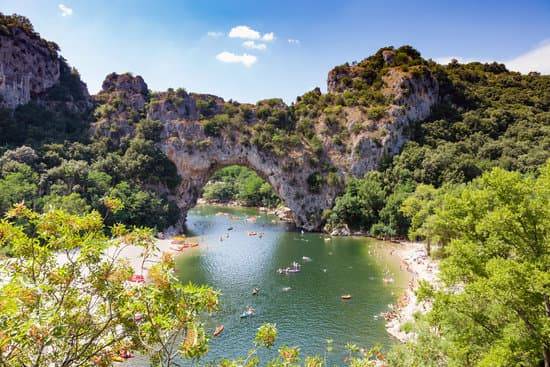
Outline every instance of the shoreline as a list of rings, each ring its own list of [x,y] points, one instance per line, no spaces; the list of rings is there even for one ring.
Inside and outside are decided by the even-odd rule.
[[[290,223],[294,223],[292,212],[288,207],[282,206],[278,206],[274,208],[266,207],[251,206],[247,206],[242,204],[237,201],[218,202],[207,200],[203,198],[199,198],[196,205],[207,205],[224,207],[229,208],[236,208],[255,209],[261,212],[268,214],[277,216],[281,221]]]
[[[413,321],[415,313],[425,313],[430,310],[430,305],[423,302],[419,302],[416,295],[419,285],[419,281],[426,281],[432,285],[437,284],[438,280],[439,267],[437,262],[428,256],[425,248],[425,244],[418,242],[400,241],[395,247],[394,254],[400,258],[401,264],[409,274],[410,278],[406,292],[399,297],[396,305],[392,305],[386,314],[386,329],[389,334],[401,342],[406,342],[415,337],[415,333],[403,331],[402,327],[409,322]]]
[[[381,314],[386,319],[385,326],[387,333],[401,342],[405,342],[415,337],[414,333],[401,330],[404,325],[413,320],[416,313],[424,313],[430,310],[430,305],[417,300],[416,294],[421,280],[426,281],[431,284],[437,284],[439,268],[437,262],[428,256],[424,244],[420,242],[398,241],[380,240],[365,234],[353,233],[350,237],[359,237],[375,239],[392,245],[389,251],[390,256],[396,256],[399,260],[401,269],[409,275],[408,285],[404,292],[400,295],[395,304],[390,305],[389,309]],[[149,260],[150,264],[157,262],[165,251],[173,256],[177,256],[183,253],[174,249],[177,245],[172,242],[176,236],[167,233],[165,238],[155,238],[155,244],[158,250]],[[141,248],[133,246],[126,246],[120,254],[134,267],[136,273],[140,272],[141,264]],[[239,207],[236,205],[201,203],[202,204],[230,207]],[[186,237],[191,242],[200,242],[197,237]],[[145,264],[143,275],[146,276],[149,264]],[[196,249],[188,249],[184,252],[195,250]],[[340,236],[333,236],[326,234],[331,237],[342,237]]]

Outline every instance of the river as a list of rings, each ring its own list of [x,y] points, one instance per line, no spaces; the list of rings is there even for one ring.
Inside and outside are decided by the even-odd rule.
[[[264,322],[276,323],[279,332],[277,345],[299,346],[302,354],[317,354],[326,357],[329,365],[341,363],[345,351],[344,345],[349,342],[365,347],[379,345],[386,348],[393,342],[385,329],[384,320],[379,316],[404,290],[409,276],[399,268],[399,259],[390,255],[387,243],[361,238],[330,237],[317,233],[303,233],[290,230],[288,224],[279,221],[273,216],[261,213],[254,209],[199,205],[188,213],[188,235],[197,238],[201,247],[189,251],[177,258],[177,274],[182,281],[207,284],[221,291],[221,311],[209,318],[207,326],[211,332],[216,325],[223,324],[226,330],[218,337],[212,338],[208,355],[200,364],[226,357],[233,358],[246,355],[252,344],[256,330]],[[294,260],[302,265],[299,273],[283,275],[277,273],[277,269],[289,266]],[[253,317],[241,319],[240,315],[249,304],[257,311]],[[394,279],[394,283],[384,283],[383,278],[389,275]],[[347,302],[340,298],[344,294],[350,294],[353,298]],[[261,288],[258,296],[251,295],[254,287]],[[252,237],[248,232],[258,232]]]

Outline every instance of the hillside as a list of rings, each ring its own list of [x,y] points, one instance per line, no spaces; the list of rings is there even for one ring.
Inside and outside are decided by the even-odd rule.
[[[392,225],[380,218],[380,211],[394,192],[402,190],[409,192],[419,183],[434,184],[467,182],[494,166],[531,173],[550,156],[550,77],[535,74],[525,75],[508,71],[503,65],[477,63],[440,65],[422,58],[419,52],[409,46],[384,48],[364,60],[336,67],[328,73],[328,93],[322,94],[318,88],[301,96],[289,107],[279,99],[261,100],[255,104],[244,104],[210,95],[190,93],[182,89],[152,92],[141,77],[130,74],[109,74],[99,95],[90,97],[76,70],[69,67],[54,44],[42,39],[25,17],[2,15],[2,109],[0,113],[0,135],[5,153],[2,159],[2,183],[10,182],[11,193],[2,200],[1,210],[22,199],[32,202],[39,209],[51,204],[75,207],[75,202],[105,213],[110,211],[107,198],[123,201],[125,209],[111,220],[162,227],[184,221],[186,210],[194,205],[208,179],[221,167],[237,163],[250,167],[271,184],[278,196],[293,210],[297,224],[312,230],[329,221],[328,229],[344,225],[367,231],[381,219],[380,227]],[[359,182],[367,173],[381,171],[374,179],[381,192],[370,219],[359,218],[353,203],[343,204],[350,190],[357,193]],[[34,148],[31,161],[19,157],[23,144]],[[403,228],[385,228],[388,234],[403,235]],[[344,193],[340,203],[331,211],[337,196]],[[160,218],[156,223],[146,218]]]

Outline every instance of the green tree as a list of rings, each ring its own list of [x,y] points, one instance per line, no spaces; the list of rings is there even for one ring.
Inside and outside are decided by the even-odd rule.
[[[379,175],[375,173],[370,173],[363,179],[352,179],[348,182],[344,194],[337,198],[334,206],[329,215],[328,223],[332,228],[344,223],[347,224],[350,228],[368,230],[378,221],[378,217],[379,211],[384,207],[384,193]]]
[[[371,227],[371,232],[373,235],[390,236],[390,237],[397,236],[401,237],[406,235],[410,225],[410,219],[402,212],[401,207],[404,201],[410,196],[413,189],[413,185],[400,185],[394,189],[394,191],[385,198],[385,204],[379,213],[379,222],[375,224]]]
[[[153,228],[163,229],[174,223],[178,216],[178,210],[174,204],[169,202],[164,198],[153,192],[140,189],[139,186],[132,185],[126,181],[122,181],[112,188],[108,193],[107,197],[120,200],[122,204],[122,208],[109,217],[108,223],[125,223],[135,225],[141,225]]]
[[[48,211],[52,209],[62,209],[72,214],[84,214],[90,211],[91,207],[87,203],[85,199],[80,196],[80,194],[74,192],[68,195],[62,195],[52,194],[44,196],[38,199],[39,205],[44,211]]]
[[[12,167],[12,171],[6,174],[0,181],[0,213],[4,213],[14,204],[25,201],[26,202],[32,204],[36,197],[38,190],[38,175],[26,164],[17,163],[16,165]]]
[[[469,184],[447,193],[444,197],[442,206],[436,210],[432,220],[438,231],[446,233],[450,241],[444,249],[445,258],[441,264],[441,278],[444,286],[437,290],[426,288],[422,292],[433,301],[433,309],[428,316],[432,332],[449,344],[443,351],[448,365],[489,366],[550,366],[550,161],[540,169],[539,177],[523,176],[518,173],[495,169]],[[418,352],[426,347],[421,345],[412,349]]]
[[[110,366],[128,351],[140,352],[149,357],[153,366],[176,366],[175,358],[196,358],[206,352],[206,340],[200,319],[201,314],[217,309],[217,293],[208,288],[180,284],[173,274],[173,259],[169,256],[163,256],[158,264],[150,268],[146,284],[131,282],[134,271],[139,275],[145,274],[143,266],[134,269],[120,258],[120,250],[129,244],[143,248],[143,265],[157,254],[150,229],[129,230],[120,224],[110,229],[116,238],[106,237],[101,217],[96,211],[79,217],[58,209],[40,215],[21,204],[10,210],[4,220],[0,221],[0,248],[9,247],[14,257],[9,261],[0,261],[0,273],[4,276],[0,288],[0,365],[14,367],[34,366],[38,367],[65,366]]]

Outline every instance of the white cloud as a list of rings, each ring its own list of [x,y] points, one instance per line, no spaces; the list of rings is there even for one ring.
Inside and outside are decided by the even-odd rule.
[[[251,40],[243,42],[242,46],[249,49],[262,50],[260,51],[266,50],[267,46],[266,44],[262,43],[257,43]]]
[[[232,28],[228,34],[230,38],[238,38],[250,40],[261,40],[265,42],[270,42],[275,40],[275,36],[274,32],[265,33],[262,37],[260,32],[257,31],[246,25],[240,25]]]
[[[516,71],[523,73],[527,73],[531,71],[536,71],[542,74],[550,74],[550,39],[541,43],[533,49],[525,53],[507,61],[497,60],[500,63],[504,63],[509,70]],[[445,57],[433,58],[437,63],[445,65],[451,62],[452,59],[456,59],[459,63],[467,63],[475,61],[485,63],[494,61],[492,60],[488,60],[467,58],[456,56],[449,56]]]
[[[274,32],[270,32],[268,33],[267,33],[262,36],[262,40],[268,42],[270,42],[274,40],[275,38]]]
[[[261,38],[260,33],[257,31],[245,25],[240,25],[235,27],[234,27],[230,30],[229,35],[230,38],[238,38],[256,40]]]
[[[224,35],[224,33],[222,32],[209,31],[208,33],[207,31],[207,36],[214,38],[216,38],[220,37]]]
[[[299,45],[301,43],[300,40],[296,39],[288,39],[288,43],[290,44]]]
[[[58,7],[61,12],[61,14],[63,17],[70,16],[73,14],[73,9],[61,3],[57,5],[59,6]]]
[[[227,63],[242,63],[246,67],[250,67],[257,62],[257,57],[253,55],[245,54],[240,55],[234,54],[230,52],[225,51],[216,55],[216,59],[222,62]]]
[[[550,74],[550,40],[546,40],[537,47],[519,56],[503,63],[511,70],[527,73],[531,71],[537,71],[543,74]]]

